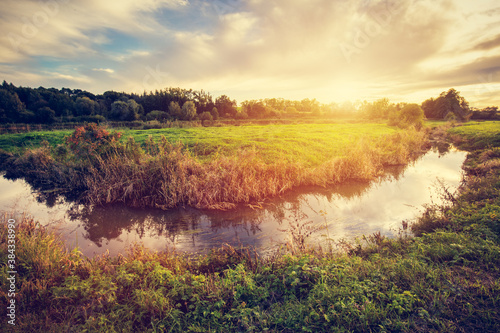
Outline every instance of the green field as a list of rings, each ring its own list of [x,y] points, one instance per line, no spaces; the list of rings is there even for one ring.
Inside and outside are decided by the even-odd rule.
[[[460,142],[464,147],[469,148],[494,147],[500,146],[500,121],[489,121],[485,122],[469,122],[453,128],[449,130],[449,133],[458,137]]]
[[[119,130],[122,134],[122,141],[126,141],[129,136],[133,137],[137,143],[144,144],[150,135],[157,142],[162,134],[171,143],[182,142],[193,155],[203,160],[218,154],[229,156],[237,154],[242,150],[255,149],[265,161],[269,163],[279,159],[284,159],[290,162],[300,162],[307,166],[317,165],[333,157],[345,154],[347,149],[363,137],[367,139],[377,139],[382,136],[394,133],[399,130],[384,124],[370,123],[356,124],[311,124],[289,125],[241,126],[209,127],[177,128],[138,130]],[[72,131],[60,131],[35,132],[16,134],[6,134],[0,135],[0,149],[12,152],[19,152],[26,148],[39,147],[44,139],[52,146],[63,143],[65,137],[70,135]]]

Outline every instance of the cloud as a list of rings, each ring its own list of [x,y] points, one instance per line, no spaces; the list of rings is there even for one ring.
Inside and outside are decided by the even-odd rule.
[[[98,72],[105,72],[110,74],[114,73],[114,70],[113,69],[105,68],[94,68],[91,70]]]
[[[466,1],[397,0],[309,0],[217,0],[213,1],[197,0],[123,0],[99,1],[50,0],[43,3],[33,0],[7,0],[0,17],[0,29],[6,33],[0,37],[0,62],[10,67],[0,66],[0,74],[22,84],[41,85],[78,84],[77,88],[88,89],[97,93],[109,90],[142,92],[172,86],[205,90],[230,96],[239,100],[264,97],[315,98],[325,102],[386,97],[405,99],[416,91],[445,90],[455,85],[481,85],[478,76],[498,75],[494,63],[499,55],[500,35],[499,15],[493,2],[470,3]],[[51,59],[50,68],[38,59]],[[61,73],[59,77],[46,73]]]
[[[2,7],[3,14],[0,23],[0,29],[6,32],[0,40],[0,49],[7,51],[0,56],[0,61],[9,62],[20,61],[34,55],[42,55],[62,58],[78,55],[93,55],[100,50],[94,46],[108,42],[106,36],[97,32],[109,30],[119,31],[134,36],[156,35],[167,31],[162,25],[152,17],[152,13],[163,8],[177,10],[187,5],[187,1],[177,0],[148,0],[142,1],[122,0],[110,0],[106,1],[92,0],[83,1],[63,0],[51,0],[46,2],[30,0],[8,0]]]
[[[488,50],[496,48],[500,46],[500,35],[498,35],[494,38],[489,40],[478,44],[474,46],[473,50]]]
[[[414,70],[416,65],[439,51],[445,38],[453,15],[447,14],[454,9],[447,0],[437,5],[430,1],[413,1],[395,2],[379,1],[361,2],[318,0],[308,2],[283,0],[260,1],[254,0],[249,2],[237,12],[221,15],[212,34],[182,32],[177,34],[172,49],[176,50],[174,54],[165,49],[153,62],[167,65],[176,64],[170,71],[174,79],[196,82],[205,80],[210,87],[212,81],[231,82],[229,86],[237,85],[250,90],[253,82],[261,82],[254,89],[262,92],[268,87],[289,95],[298,90],[307,91],[324,89],[328,85],[355,85],[360,82],[377,81],[398,72]],[[348,60],[340,45],[349,45],[354,51]]]

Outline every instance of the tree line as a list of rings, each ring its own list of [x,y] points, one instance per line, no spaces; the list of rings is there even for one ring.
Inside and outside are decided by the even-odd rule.
[[[57,122],[85,122],[151,120],[216,120],[221,117],[231,119],[271,119],[306,117],[324,117],[333,118],[360,115],[369,119],[386,119],[395,124],[402,116],[401,111],[406,107],[404,103],[393,104],[386,98],[371,102],[365,102],[354,104],[348,102],[341,104],[336,103],[322,104],[315,99],[291,100],[280,98],[272,98],[244,101],[237,108],[237,102],[224,95],[214,98],[207,92],[172,87],[141,94],[130,94],[122,92],[110,91],[97,95],[84,90],[64,88],[60,89],[39,87],[40,88],[17,87],[4,81],[0,88],[0,123],[51,124]],[[466,100],[453,88],[435,98],[430,98],[419,105],[425,117],[431,119],[443,119],[465,121],[471,119],[496,119],[498,107],[479,109],[471,108]],[[414,108],[413,113],[420,112]]]
[[[442,92],[437,98],[430,98],[422,102],[419,107],[423,116],[428,119],[439,120],[452,120],[464,122],[473,119],[493,120],[497,118],[498,107],[494,106],[490,106],[482,109],[471,107],[466,99],[455,89],[453,87],[447,91]],[[408,104],[406,103],[391,103],[388,98],[383,98],[370,103],[365,101],[358,108],[359,113],[364,117],[370,119],[387,119],[394,121],[400,113]],[[421,113],[414,107],[414,112]]]
[[[72,89],[64,88],[60,89],[39,87],[40,88],[17,87],[4,81],[0,88],[0,123],[35,123],[48,124],[56,122],[81,122],[120,121],[177,119],[183,120],[204,119],[202,118],[216,119],[220,116],[233,117],[237,114],[236,102],[224,95],[214,99],[208,92],[176,88],[169,88],[141,94],[131,94],[122,92],[108,91],[99,95],[78,89]]]

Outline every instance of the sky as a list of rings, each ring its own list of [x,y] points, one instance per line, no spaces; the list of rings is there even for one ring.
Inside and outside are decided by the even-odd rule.
[[[0,0],[0,79],[21,86],[83,89],[98,94],[110,90],[139,93],[174,87],[207,91],[214,97],[225,95],[240,102],[245,100],[278,97],[295,100],[315,98],[322,103],[369,100],[388,98],[394,102],[421,102],[451,88],[457,89],[473,106],[482,107],[493,105],[500,106],[500,2],[494,0],[212,0]]]

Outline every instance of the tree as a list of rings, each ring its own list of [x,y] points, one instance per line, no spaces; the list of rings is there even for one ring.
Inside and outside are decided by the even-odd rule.
[[[465,98],[461,96],[459,92],[452,88],[446,92],[442,92],[437,99],[430,98],[422,103],[422,108],[427,118],[436,119],[443,119],[450,113],[454,114],[457,119],[461,121],[467,121],[471,117],[472,113],[470,109],[469,105]]]
[[[217,108],[215,107],[213,107],[211,112],[210,112],[213,118],[213,120],[218,120],[219,116],[219,113]]]
[[[144,108],[134,100],[133,99],[129,99],[127,102],[127,103],[129,107],[129,118],[132,118],[129,120],[135,120],[139,118],[139,116],[144,114]]]
[[[52,124],[55,120],[55,111],[48,107],[45,107],[38,109],[35,114],[35,119],[37,123],[48,124]]]
[[[220,115],[224,117],[233,117],[236,115],[237,111],[236,105],[237,105],[236,101],[231,99],[225,95],[222,95],[217,98],[215,102],[215,106],[217,109]]]
[[[361,106],[360,110],[363,116],[369,119],[388,119],[389,115],[394,107],[394,104],[390,103],[389,99],[383,98],[370,103],[365,101]]]
[[[211,123],[213,120],[213,118],[210,112],[203,112],[199,117],[202,122],[203,127],[204,126],[207,126],[207,123]]]
[[[268,108],[267,108],[262,100],[256,101],[258,100],[249,100],[251,101],[246,101],[242,102],[242,106],[243,112],[247,114],[249,118],[262,118],[266,117],[269,113]]]
[[[147,120],[160,120],[158,121],[164,120],[168,118],[168,113],[163,111],[155,110],[147,114],[146,117]]]
[[[397,125],[398,127],[405,128],[412,126],[419,130],[422,128],[425,117],[424,112],[421,107],[417,104],[405,104],[399,111],[395,108],[389,117],[389,125]]]
[[[459,92],[452,88],[446,94],[442,93],[440,97],[444,97],[448,108],[448,112],[453,112],[457,118],[461,121],[466,121],[470,118],[471,114],[469,104],[464,97],[460,96]]]
[[[187,101],[183,104],[181,112],[181,118],[184,120],[191,120],[195,118],[196,116],[196,107],[194,102],[192,101]]]
[[[177,102],[171,101],[169,105],[169,112],[171,116],[177,118],[181,118],[182,115],[181,108]]]
[[[76,100],[76,115],[80,116],[84,116],[91,115],[95,114],[99,107],[99,104],[96,102],[87,97],[78,97]]]
[[[138,119],[139,115],[137,112],[137,107],[135,101],[130,102],[130,100],[126,102],[124,101],[117,101],[113,102],[111,106],[111,110],[109,116],[110,119],[124,121],[132,121]]]
[[[15,122],[19,120],[20,114],[24,109],[24,106],[16,92],[12,93],[4,89],[0,89],[0,122]]]

